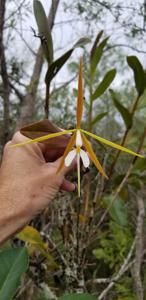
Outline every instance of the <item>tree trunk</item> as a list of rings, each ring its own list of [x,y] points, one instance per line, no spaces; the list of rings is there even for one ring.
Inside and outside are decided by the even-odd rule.
[[[10,89],[9,79],[8,77],[6,61],[4,44],[3,39],[4,32],[4,28],[5,10],[6,0],[0,0],[0,72],[2,83],[2,89],[3,107],[3,127],[1,139],[3,145],[8,141],[9,137],[10,118],[9,113],[9,107]]]

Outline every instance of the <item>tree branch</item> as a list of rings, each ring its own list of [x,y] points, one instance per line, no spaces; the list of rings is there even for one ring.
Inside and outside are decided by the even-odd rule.
[[[143,255],[143,229],[145,214],[145,210],[143,198],[138,196],[137,200],[138,210],[137,226],[136,231],[136,249],[135,260],[133,270],[135,271],[131,274],[133,274],[134,282],[135,282],[136,294],[138,300],[143,300],[144,298],[143,288],[142,284],[141,273],[141,267]]]

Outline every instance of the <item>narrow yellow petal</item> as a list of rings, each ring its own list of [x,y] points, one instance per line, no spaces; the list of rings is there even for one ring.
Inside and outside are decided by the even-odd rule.
[[[72,148],[75,143],[76,133],[76,131],[70,139],[64,152],[61,162],[57,171],[57,173],[61,171],[62,167],[63,167],[65,158],[72,149]]]
[[[80,62],[79,76],[78,79],[78,91],[77,106],[77,128],[80,128],[81,118],[82,120],[83,106],[83,81],[82,76],[83,78],[82,71],[82,67],[83,61],[81,57]]]
[[[77,129],[72,129],[74,130],[68,130],[62,131],[55,133],[50,134],[36,138],[32,140],[28,139],[30,140],[27,140],[24,142],[12,145],[9,147],[18,147],[23,146],[29,144],[31,144],[37,142],[42,142],[48,139],[56,137],[70,133],[74,132]]]
[[[96,167],[102,175],[108,179],[108,177],[105,172],[97,158],[94,152],[90,143],[86,138],[84,134],[82,134],[82,137],[83,143],[88,153],[90,158],[95,165]]]
[[[125,152],[139,157],[143,158],[145,157],[141,155],[137,153],[136,153],[131,150],[120,145],[112,142],[96,135],[87,131],[83,130],[80,131],[82,132],[101,142],[107,145],[117,149]]]

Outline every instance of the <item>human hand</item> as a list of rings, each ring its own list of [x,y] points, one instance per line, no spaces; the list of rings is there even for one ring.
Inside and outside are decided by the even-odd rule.
[[[13,137],[11,141],[6,144],[4,151],[0,172],[0,204],[1,208],[0,219],[0,243],[22,228],[26,224],[36,215],[42,211],[56,195],[60,188],[68,191],[72,191],[76,188],[74,184],[65,179],[65,175],[75,167],[75,164],[69,168],[65,167],[57,174],[56,172],[60,163],[61,157],[60,157],[63,153],[66,145],[63,145],[62,148],[50,149],[47,144],[37,143],[16,148],[10,148],[11,145],[25,141],[27,138],[22,135],[18,132]]]

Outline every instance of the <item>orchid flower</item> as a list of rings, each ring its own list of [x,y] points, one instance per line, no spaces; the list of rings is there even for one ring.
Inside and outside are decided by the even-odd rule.
[[[14,147],[21,146],[32,143],[36,142],[40,142],[56,137],[67,134],[72,134],[64,153],[59,167],[57,173],[61,170],[64,165],[68,167],[71,164],[75,157],[77,158],[77,163],[78,185],[78,195],[80,198],[80,159],[86,169],[89,166],[90,160],[94,163],[101,175],[108,179],[108,178],[102,166],[96,156],[89,141],[88,140],[85,135],[87,135],[105,144],[117,149],[128,153],[133,155],[138,156],[143,158],[143,156],[132,151],[122,146],[117,144],[110,141],[85,130],[81,129],[81,122],[83,111],[83,89],[82,60],[81,58],[80,63],[78,83],[78,93],[77,104],[76,121],[77,121],[75,129],[62,131],[55,133],[50,134],[37,138],[18,144],[11,146]]]

